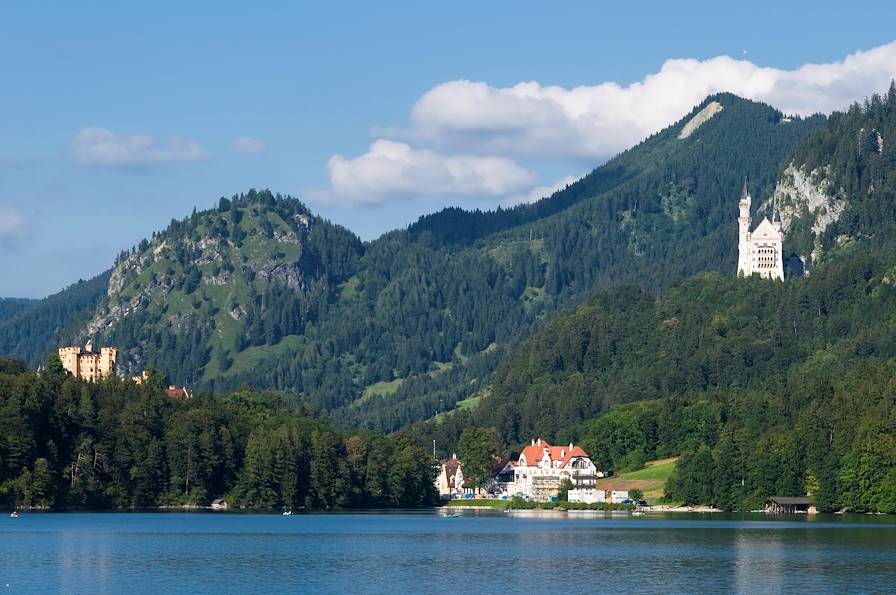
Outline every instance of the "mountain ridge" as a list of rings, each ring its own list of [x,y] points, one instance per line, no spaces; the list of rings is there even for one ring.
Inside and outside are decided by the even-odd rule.
[[[79,341],[86,337],[120,346],[123,368],[131,372],[146,366],[164,370],[176,383],[217,390],[248,384],[301,394],[315,410],[329,411],[337,423],[392,431],[412,421],[437,415],[484,391],[502,355],[557,309],[577,302],[596,289],[620,283],[637,283],[656,291],[673,279],[706,270],[726,270],[734,264],[734,206],[745,175],[758,195],[771,194],[781,162],[801,138],[824,123],[823,117],[787,121],[776,109],[727,94],[708,96],[685,117],[594,170],[582,180],[537,203],[482,213],[444,210],[366,244],[349,231],[316,217],[299,200],[256,191],[219,201],[218,208],[192,214],[122,256],[111,274],[103,303],[78,330],[50,333],[56,341]],[[725,108],[684,139],[678,139],[682,126],[714,100]],[[0,351],[9,351],[8,342],[0,341]]]

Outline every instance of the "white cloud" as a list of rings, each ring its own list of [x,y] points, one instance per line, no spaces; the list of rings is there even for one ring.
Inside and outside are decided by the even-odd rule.
[[[499,197],[523,191],[534,183],[534,175],[510,159],[490,156],[445,156],[427,149],[415,149],[404,143],[377,139],[365,154],[350,159],[336,154],[327,162],[332,190],[311,195],[313,200],[335,204],[380,203],[390,199],[416,196]]]
[[[15,208],[0,206],[0,247],[8,248],[12,248],[27,237],[29,229],[28,221]]]
[[[413,107],[411,131],[380,131],[384,136],[428,142],[461,151],[513,156],[525,155],[591,159],[609,156],[632,145],[684,116],[709,94],[725,91],[769,103],[787,113],[806,115],[842,109],[874,92],[885,91],[896,71],[896,41],[874,49],[853,53],[841,61],[824,64],[808,64],[794,70],[760,67],[748,61],[721,56],[705,60],[669,59],[659,71],[625,87],[613,82],[569,88],[542,85],[534,80],[499,89],[486,83],[460,80],[439,84],[421,97]]]
[[[163,143],[157,142],[153,137],[143,134],[119,134],[103,128],[90,127],[82,130],[74,137],[71,146],[72,156],[79,164],[115,167],[137,167],[158,164],[202,160],[209,154],[195,141],[175,136]]]
[[[260,140],[248,137],[242,137],[233,142],[232,147],[233,150],[239,153],[252,154],[260,154],[264,152],[267,146]]]
[[[337,154],[328,161],[331,190],[310,195],[320,202],[375,203],[401,197],[434,195],[500,197],[506,205],[532,202],[550,194],[573,178],[565,178],[554,186],[536,186],[533,174],[514,161],[522,157],[537,165],[539,159],[565,160],[592,166],[682,118],[708,95],[724,91],[768,103],[788,114],[808,115],[842,109],[872,93],[885,91],[896,72],[896,41],[867,51],[858,51],[840,61],[823,64],[808,64],[793,70],[770,68],[725,56],[708,59],[669,59],[656,71],[629,85],[607,82],[570,88],[544,85],[536,81],[522,82],[510,87],[494,87],[484,82],[457,80],[438,85],[419,98],[411,110],[411,129],[374,129],[377,139],[367,153],[350,159]]]
[[[533,188],[525,194],[510,196],[503,201],[503,206],[510,207],[522,204],[530,204],[552,195],[556,192],[565,188],[578,180],[583,176],[566,176],[551,186],[540,185]]]

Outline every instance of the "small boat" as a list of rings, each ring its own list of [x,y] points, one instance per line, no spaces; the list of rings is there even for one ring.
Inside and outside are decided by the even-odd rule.
[[[461,515],[457,513],[446,513],[441,515],[442,518],[459,518]]]
[[[19,515],[17,511],[13,511],[10,515],[11,518],[18,518],[19,516]]]
[[[633,511],[632,514],[632,516],[644,516],[645,514],[645,512],[641,511]]]
[[[286,510],[281,513],[283,517],[284,516],[290,516],[292,515],[292,511],[290,510]]]

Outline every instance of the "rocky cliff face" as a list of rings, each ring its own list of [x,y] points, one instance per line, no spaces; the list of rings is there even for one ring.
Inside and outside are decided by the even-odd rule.
[[[806,171],[805,166],[800,166],[790,163],[778,180],[773,195],[760,206],[760,211],[778,210],[781,216],[782,226],[789,243],[806,263],[815,263],[821,255],[820,236],[830,225],[838,220],[849,205],[843,189],[835,186],[831,181],[829,168],[825,167]]]

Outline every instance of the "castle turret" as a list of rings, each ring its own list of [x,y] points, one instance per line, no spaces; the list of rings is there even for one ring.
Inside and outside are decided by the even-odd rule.
[[[751,274],[750,258],[750,229],[751,220],[750,216],[751,204],[751,198],[747,190],[746,180],[743,185],[742,196],[739,203],[739,215],[738,219],[739,231],[739,236],[738,247],[739,251],[738,266],[738,275],[747,275]]]

